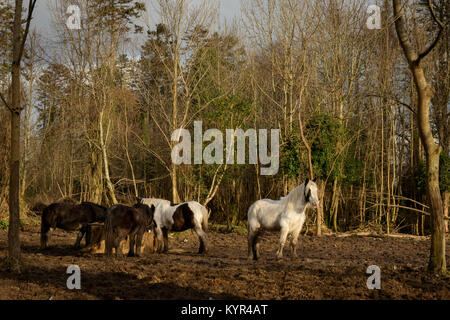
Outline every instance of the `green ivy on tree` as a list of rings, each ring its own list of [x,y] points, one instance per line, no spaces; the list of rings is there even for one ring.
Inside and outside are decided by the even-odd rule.
[[[450,157],[442,152],[440,156],[439,171],[440,169],[439,176],[439,186],[441,192],[447,191],[448,193],[450,190]],[[417,168],[415,172],[415,180],[417,187],[418,192],[421,194],[426,194],[427,190],[426,189],[426,164],[425,160],[421,160],[423,161],[419,161]]]

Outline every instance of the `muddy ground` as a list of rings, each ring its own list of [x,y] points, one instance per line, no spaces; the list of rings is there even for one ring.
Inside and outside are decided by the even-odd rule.
[[[71,247],[76,238],[76,234],[57,230],[50,234],[50,250],[39,251],[39,227],[28,226],[21,234],[24,266],[21,274],[14,274],[4,270],[4,260],[7,254],[7,232],[0,230],[0,299],[204,299],[418,299],[450,299],[450,277],[438,277],[429,275],[425,272],[429,254],[429,238],[421,237],[396,238],[392,237],[327,235],[320,238],[300,235],[297,259],[291,259],[289,250],[285,250],[285,257],[281,262],[274,259],[278,234],[266,234],[261,242],[262,258],[257,262],[248,262],[247,257],[246,233],[209,232],[210,252],[206,255],[197,255],[198,239],[191,231],[173,235],[170,239],[171,251],[167,254],[156,254],[146,253],[142,258],[106,258],[101,254],[83,254]],[[66,268],[71,265],[78,265],[81,269],[81,290],[69,291],[66,286],[67,277]],[[368,276],[365,272],[369,265],[378,265],[381,269],[381,290],[368,290],[366,284]],[[450,261],[450,246],[447,240],[447,262]]]

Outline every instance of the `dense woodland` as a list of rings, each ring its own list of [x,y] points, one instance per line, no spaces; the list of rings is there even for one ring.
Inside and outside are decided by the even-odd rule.
[[[22,83],[20,97],[23,108],[21,123],[20,199],[22,220],[40,205],[64,200],[97,202],[107,205],[135,202],[135,196],[164,198],[176,201],[197,200],[211,209],[211,220],[231,229],[245,220],[249,205],[259,198],[277,199],[311,176],[319,178],[322,212],[311,211],[308,217],[310,225],[320,216],[326,228],[339,232],[367,228],[385,233],[402,232],[418,235],[429,234],[431,212],[426,190],[425,152],[420,139],[417,123],[418,94],[395,30],[391,1],[377,1],[381,8],[381,29],[367,28],[367,0],[244,0],[239,20],[220,22],[217,1],[159,0],[146,4],[129,0],[57,0],[52,8],[54,35],[46,37],[31,30],[25,44],[21,75]],[[203,120],[203,129],[280,129],[280,170],[276,176],[260,176],[260,165],[173,165],[171,133],[178,128],[192,129],[195,120]],[[434,139],[441,146],[439,182],[444,209],[447,215],[450,184],[449,87],[449,1],[434,0],[434,10],[445,27],[439,42],[421,63],[434,92],[430,108],[430,121]],[[424,47],[435,37],[437,26],[424,1],[411,1],[404,8],[409,34],[418,48]],[[0,91],[9,97],[11,79],[10,64],[14,2],[2,1],[0,5]],[[2,102],[0,110],[0,219],[7,222],[9,185],[10,113]],[[68,30],[66,8],[72,4],[79,5],[82,15],[80,30]]]

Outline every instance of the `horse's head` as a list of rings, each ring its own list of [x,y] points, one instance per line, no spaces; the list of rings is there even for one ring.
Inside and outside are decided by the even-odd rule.
[[[153,221],[155,209],[155,206],[153,205],[149,206],[145,204],[141,203],[138,203],[134,205],[134,208],[137,209],[143,213],[144,213],[147,219],[147,229],[149,230],[151,229],[153,225]]]
[[[315,182],[317,180],[315,179],[311,180],[307,179],[305,183],[304,193],[305,197],[305,201],[310,203],[312,207],[318,207],[320,203],[318,196],[318,188]]]

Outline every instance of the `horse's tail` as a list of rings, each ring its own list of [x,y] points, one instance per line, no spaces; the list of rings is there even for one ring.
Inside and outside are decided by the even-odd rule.
[[[247,215],[247,227],[249,235],[251,230],[252,232],[252,226],[250,222],[250,221],[253,217],[253,215],[256,219],[256,215],[255,208],[256,202],[249,207]]]
[[[105,230],[105,252],[107,256],[111,256],[112,254],[112,249],[114,244],[114,240],[113,231],[114,233],[113,226],[113,217],[112,210],[108,208],[104,226]]]
[[[247,219],[249,219],[251,214],[255,211],[254,210],[255,203],[253,203],[249,208],[247,214]]]
[[[202,228],[204,232],[207,232],[208,230],[208,220],[210,213],[210,212],[206,207],[202,206],[203,219],[202,220]]]
[[[41,249],[45,249],[47,245],[48,237],[48,235],[47,234],[50,228],[50,226],[47,220],[47,216],[49,215],[49,208],[48,206],[43,210],[41,218]]]

